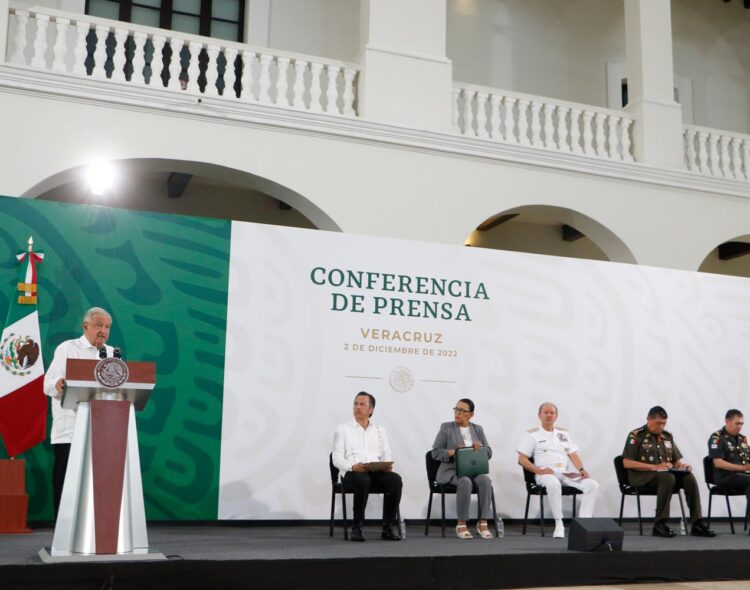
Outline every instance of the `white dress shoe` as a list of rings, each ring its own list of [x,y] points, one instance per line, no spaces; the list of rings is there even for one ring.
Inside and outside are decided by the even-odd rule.
[[[565,531],[564,526],[562,522],[560,522],[556,524],[553,534],[553,538],[565,538]]]

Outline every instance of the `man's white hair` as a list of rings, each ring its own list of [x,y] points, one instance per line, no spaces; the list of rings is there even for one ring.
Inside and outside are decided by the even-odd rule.
[[[91,321],[91,320],[94,315],[102,315],[108,318],[111,323],[112,319],[111,314],[104,309],[100,307],[91,307],[85,314],[83,318],[83,322],[87,322]]]

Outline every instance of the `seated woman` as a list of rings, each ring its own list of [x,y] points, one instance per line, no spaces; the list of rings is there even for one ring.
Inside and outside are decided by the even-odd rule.
[[[472,488],[475,483],[478,491],[480,514],[476,530],[477,534],[484,539],[491,539],[493,535],[488,528],[487,520],[492,517],[491,506],[491,496],[492,492],[491,481],[488,475],[479,475],[472,477],[457,477],[454,455],[458,447],[472,447],[476,449],[486,447],[489,458],[493,453],[488,444],[482,427],[470,422],[474,414],[475,404],[469,399],[460,399],[454,408],[454,420],[442,424],[433,445],[432,458],[441,462],[436,477],[438,483],[455,485],[457,489],[456,498],[457,523],[456,532],[459,539],[469,539],[473,537],[467,526]]]

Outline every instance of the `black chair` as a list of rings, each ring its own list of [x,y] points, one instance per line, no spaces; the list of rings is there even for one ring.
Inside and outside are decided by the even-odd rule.
[[[627,470],[624,466],[622,455],[614,458],[614,462],[618,483],[621,493],[621,503],[618,524],[622,524],[623,513],[624,509],[624,499],[626,495],[632,496],[636,495],[639,525],[639,532],[641,536],[643,535],[642,516],[640,500],[641,496],[656,496],[657,490],[654,485],[636,487],[630,484],[628,477]],[[681,490],[678,479],[678,484],[673,493],[678,494],[683,523],[687,531],[687,524]]]
[[[457,490],[456,486],[451,484],[443,484],[436,482],[437,473],[441,462],[432,457],[431,451],[427,451],[425,455],[426,469],[427,476],[430,495],[429,494],[428,508],[425,529],[425,535],[428,535],[429,531],[433,494],[438,493],[441,495],[441,517],[442,537],[445,537],[445,494],[456,494]],[[495,499],[493,488],[491,496],[493,514],[492,525],[495,530],[495,536],[498,536],[497,526],[496,522],[497,518]],[[475,482],[473,485],[472,494],[478,493]],[[478,514],[477,519],[481,517],[479,504],[477,507]]]
[[[329,465],[332,487],[330,520],[329,527],[329,537],[333,537],[335,504],[337,493],[341,495],[342,503],[343,526],[344,534],[344,539],[348,540],[347,510],[346,499],[346,493],[354,493],[350,487],[344,485],[339,479],[339,470],[333,465],[332,452],[329,456]],[[385,492],[374,486],[369,494],[384,494]],[[400,521],[400,507],[397,514],[397,519]]]
[[[713,495],[721,495],[725,497],[727,509],[729,517],[731,532],[735,535],[735,531],[729,498],[731,496],[745,496],[745,492],[740,490],[720,486],[715,483],[714,476],[714,467],[713,460],[707,456],[703,458],[704,479],[709,491],[709,499],[707,523],[710,528],[712,504]],[[748,522],[748,510],[750,510],[750,503],[746,507],[744,525],[746,531]]]
[[[544,498],[547,494],[546,488],[536,483],[535,474],[522,466],[527,495],[526,502],[523,525],[522,534],[526,534],[528,515],[531,495],[539,496],[540,508],[540,526],[541,536],[545,537],[544,522]],[[582,494],[582,491],[574,487],[562,485],[562,496],[572,496],[572,517],[576,518],[576,495]],[[533,463],[533,458],[529,457],[529,461]]]

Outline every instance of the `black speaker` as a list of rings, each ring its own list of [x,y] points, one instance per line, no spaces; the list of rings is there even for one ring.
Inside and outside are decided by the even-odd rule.
[[[610,552],[622,550],[624,531],[614,520],[607,518],[574,518],[569,528],[568,545],[568,550],[585,551],[593,552],[597,551]]]

